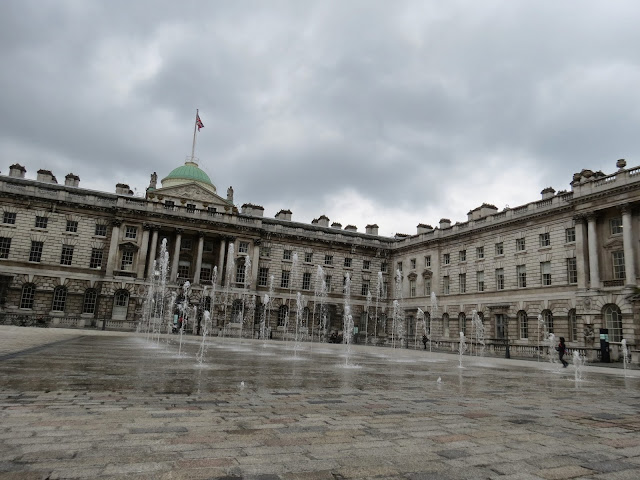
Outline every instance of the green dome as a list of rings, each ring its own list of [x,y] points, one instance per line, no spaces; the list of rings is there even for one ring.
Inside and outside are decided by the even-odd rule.
[[[163,187],[173,186],[185,183],[195,182],[212,191],[215,193],[216,189],[208,175],[202,170],[198,166],[195,162],[187,161],[185,164],[172,170],[162,181]]]

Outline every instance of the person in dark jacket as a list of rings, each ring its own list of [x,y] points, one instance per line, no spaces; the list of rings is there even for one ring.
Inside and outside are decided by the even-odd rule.
[[[427,347],[427,344],[428,338],[426,334],[423,334],[422,338],[422,342],[424,346],[425,351]]]
[[[557,348],[555,349],[557,350],[559,355],[559,359],[563,365],[564,369],[568,366],[568,362],[566,362],[563,358],[566,352],[565,338],[564,337],[560,337],[560,342]]]

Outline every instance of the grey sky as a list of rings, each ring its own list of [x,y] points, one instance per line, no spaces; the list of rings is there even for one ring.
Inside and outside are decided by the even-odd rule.
[[[640,165],[640,28],[640,3],[636,1],[341,1],[211,1],[191,2],[126,0],[94,1],[4,0],[0,5],[0,169],[4,175],[14,161],[26,166],[29,179],[41,168],[51,169],[60,181],[70,171],[80,176],[82,187],[112,191],[120,181],[143,193],[154,170],[161,179],[190,155],[195,108],[199,108],[205,127],[198,136],[196,155],[222,195],[233,184],[236,203],[260,203],[269,217],[282,208],[292,209],[294,220],[307,223],[323,214],[344,225],[355,224],[361,232],[367,223],[378,223],[381,234],[415,233],[417,223],[437,224],[441,217],[464,222],[467,212],[486,201],[502,208],[537,200],[543,188],[568,189],[572,174],[584,168],[613,173],[617,158],[626,158],[630,166]]]

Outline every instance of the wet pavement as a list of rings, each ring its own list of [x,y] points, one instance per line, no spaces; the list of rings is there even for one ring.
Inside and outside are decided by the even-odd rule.
[[[640,372],[586,366],[579,381],[571,364],[567,370],[551,363],[464,356],[461,369],[457,355],[357,346],[347,358],[344,345],[304,344],[296,351],[291,343],[213,338],[201,366],[195,359],[201,340],[189,335],[180,348],[175,335],[151,343],[145,335],[57,329],[0,327],[0,479],[122,478],[133,479],[414,479],[640,479]]]

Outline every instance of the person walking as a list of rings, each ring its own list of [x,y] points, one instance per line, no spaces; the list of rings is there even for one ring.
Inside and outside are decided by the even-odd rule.
[[[557,350],[559,355],[559,359],[563,365],[563,368],[566,368],[568,366],[568,362],[566,362],[563,358],[566,352],[565,338],[564,337],[560,337],[560,342],[557,348],[555,349]]]
[[[426,351],[427,348],[427,344],[428,338],[426,334],[423,334],[422,338],[422,342]]]

